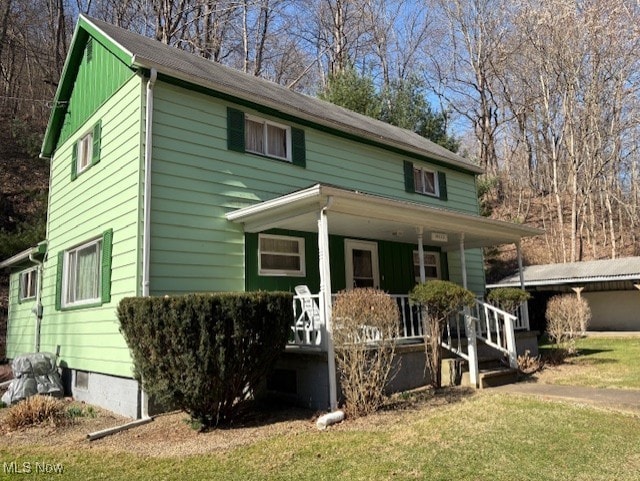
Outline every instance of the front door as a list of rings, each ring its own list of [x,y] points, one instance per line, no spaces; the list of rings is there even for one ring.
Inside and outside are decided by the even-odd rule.
[[[380,283],[379,278],[378,256],[377,243],[347,239],[345,241],[345,255],[346,285],[347,289],[358,287],[368,287],[379,288]]]

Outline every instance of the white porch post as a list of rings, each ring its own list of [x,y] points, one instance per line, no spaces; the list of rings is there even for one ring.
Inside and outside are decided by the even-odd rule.
[[[478,387],[479,370],[477,350],[476,327],[476,320],[471,314],[469,307],[465,307],[464,312],[465,330],[467,338],[467,348],[469,360],[469,379],[471,386]],[[462,276],[463,286],[466,290],[468,287],[464,238],[464,233],[460,233],[460,253]]]
[[[519,275],[520,285],[521,290],[525,290],[525,286],[523,270],[523,263],[522,259],[521,244],[519,240],[516,244],[517,259]],[[529,320],[528,305],[528,301],[525,300],[521,305],[522,322],[527,331],[530,330]]]
[[[423,234],[423,227],[417,227],[416,229],[417,233],[418,247],[419,262],[420,282],[423,283],[426,281],[425,267],[424,262],[424,257]]]
[[[337,410],[337,387],[335,361],[335,354],[332,334],[331,315],[331,286],[329,254],[328,224],[326,211],[330,206],[333,199],[329,196],[326,206],[320,211],[318,221],[318,238],[319,260],[320,286],[320,315],[325,324],[327,344],[327,356],[329,387],[329,398],[331,411]]]
[[[461,264],[462,276],[463,286],[466,290],[468,288],[467,279],[466,258],[465,254],[464,237],[464,233],[460,233],[460,254]]]

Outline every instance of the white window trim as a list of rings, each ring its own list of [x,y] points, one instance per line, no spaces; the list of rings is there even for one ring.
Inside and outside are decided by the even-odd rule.
[[[83,135],[77,142],[77,158],[76,173],[79,174],[83,172],[89,168],[92,164],[93,148],[93,130]],[[83,162],[82,162],[86,156],[86,165],[82,166]]]
[[[430,251],[424,250],[423,255],[425,256],[430,254],[435,256],[436,260],[435,268],[436,268],[437,277],[430,277],[426,276],[426,271],[425,274],[425,280],[436,280],[441,279],[441,265],[440,252],[436,251]],[[415,276],[414,278],[415,282],[420,283],[420,276]],[[414,256],[419,256],[419,250],[414,250],[413,252]],[[412,263],[414,268],[420,264]],[[425,263],[425,268],[432,265]]]
[[[298,277],[306,277],[305,248],[305,239],[301,237],[267,234],[259,234],[258,239],[258,247],[257,251],[258,259],[258,274],[264,276],[275,276]],[[263,252],[261,249],[261,238],[277,239],[282,239],[292,241],[296,241],[298,244],[299,254],[296,254],[300,259],[300,270],[268,269],[263,269],[261,254],[266,254],[297,256],[294,254],[290,254],[278,252]]]
[[[287,156],[283,157],[267,153],[268,140],[267,135],[268,130],[263,127],[263,144],[266,152],[258,152],[245,148],[246,152],[266,157],[285,161],[292,162],[292,151],[291,128],[290,126],[271,121],[266,119],[248,114],[245,114],[245,120],[249,120],[254,122],[263,124],[263,126],[270,125],[285,130],[286,134],[286,144]]]
[[[67,250],[64,253],[64,257],[61,306],[63,308],[80,306],[100,303],[102,298],[101,294],[102,292],[102,237],[91,240],[83,244]],[[99,244],[99,248],[97,252],[98,276],[98,280],[97,297],[70,302],[69,300],[69,281],[70,257],[71,253],[81,250],[96,244]]]
[[[433,170],[429,168],[423,167],[413,164],[414,176],[416,175],[416,170],[419,171],[422,178],[422,191],[415,190],[415,179],[414,182],[414,188],[415,192],[424,195],[435,197],[439,197],[439,182],[438,175],[437,171]],[[425,172],[433,174],[434,178],[434,192],[428,192],[424,190],[426,183],[424,177]]]
[[[37,269],[38,268],[34,267],[20,272],[19,279],[19,291],[18,293],[20,301],[29,300],[35,298],[37,293]],[[29,295],[23,296],[24,292],[23,288],[25,284],[23,284],[23,278],[33,276],[35,281],[33,295]],[[30,284],[28,281],[27,286]]]

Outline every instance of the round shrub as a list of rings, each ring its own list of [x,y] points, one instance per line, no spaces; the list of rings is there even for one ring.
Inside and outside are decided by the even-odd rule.
[[[573,295],[558,295],[553,297],[548,301],[545,316],[547,320],[547,332],[550,339],[559,348],[565,349],[567,353],[571,354],[575,353],[575,338],[583,334],[586,330],[591,317],[591,310],[586,300]]]
[[[527,291],[517,288],[497,288],[492,290],[491,290],[487,296],[487,300],[492,304],[496,305],[503,310],[509,313],[513,314],[520,305],[525,301],[529,300],[531,296]]]

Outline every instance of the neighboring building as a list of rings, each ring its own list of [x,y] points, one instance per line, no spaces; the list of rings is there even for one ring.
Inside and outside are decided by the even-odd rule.
[[[524,267],[523,272],[525,289],[533,295],[529,305],[532,327],[541,331],[545,329],[544,315],[548,299],[554,295],[567,293],[581,296],[588,301],[592,316],[588,330],[640,331],[640,257],[622,258],[558,264],[538,265]],[[520,274],[515,274],[486,287],[490,289],[498,287],[520,287]]]
[[[132,362],[115,314],[118,301],[127,296],[266,289],[292,290],[302,284],[322,294],[356,286],[375,286],[396,295],[404,303],[408,292],[419,279],[444,278],[463,284],[481,297],[485,289],[481,246],[519,242],[522,237],[540,234],[540,230],[479,217],[475,181],[482,169],[420,136],[228,68],[108,24],[81,16],[74,34],[40,155],[52,160],[46,242],[1,263],[0,267],[12,269],[7,357],[37,349],[59,352],[61,364],[71,376],[70,387],[75,397],[133,416],[140,414],[139,389],[132,377]],[[327,393],[317,393],[325,381],[336,395],[333,380],[317,381],[290,359],[280,371],[294,380],[293,393],[313,406],[326,407]],[[323,346],[294,346],[287,354],[323,352]],[[323,324],[329,321],[326,296],[320,298]],[[327,352],[315,358],[326,374]],[[404,337],[417,336],[417,324],[413,323]],[[412,316],[407,304],[402,315]]]

